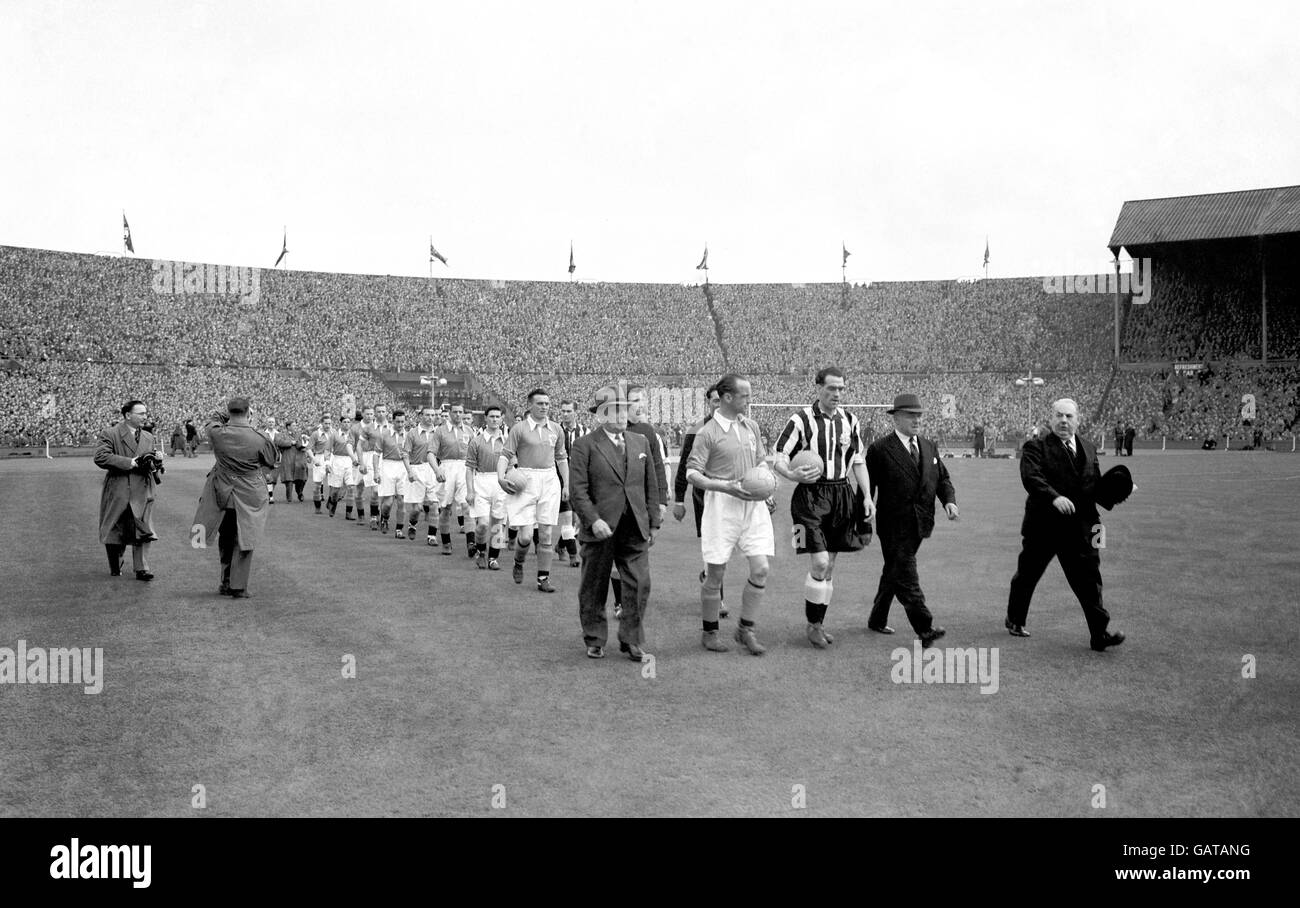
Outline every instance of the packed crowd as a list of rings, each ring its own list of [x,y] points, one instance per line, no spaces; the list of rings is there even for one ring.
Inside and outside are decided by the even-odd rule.
[[[1259,423],[1271,434],[1295,431],[1295,370],[1231,370],[1207,377],[1120,373],[1098,413],[1110,375],[1113,299],[1107,294],[1050,294],[1041,279],[790,285],[672,285],[479,281],[273,271],[259,271],[256,295],[184,291],[182,281],[160,290],[154,263],[144,260],[0,247],[0,359],[11,371],[0,371],[0,440],[7,444],[82,443],[110,421],[127,395],[145,399],[163,429],[205,414],[235,388],[253,397],[261,412],[310,419],[318,400],[335,400],[348,388],[362,401],[394,403],[392,393],[365,369],[475,374],[486,398],[516,410],[533,387],[546,387],[554,399],[584,400],[611,375],[652,386],[706,387],[728,369],[752,377],[756,405],[754,415],[773,438],[793,405],[810,401],[813,371],[831,361],[849,372],[849,403],[881,403],[910,390],[927,402],[926,431],[945,444],[963,445],[978,424],[992,440],[1022,439],[1050,397],[1068,392],[1101,433],[1117,419],[1134,425],[1140,437],[1194,437],[1241,427],[1241,393],[1256,393]],[[1249,305],[1245,266],[1206,278],[1175,260],[1154,275],[1152,303],[1126,307],[1125,356],[1195,359],[1258,351],[1259,313]],[[1270,351],[1300,355],[1300,322],[1281,304],[1270,318]],[[1030,367],[1047,382],[1031,393],[1013,382]],[[862,410],[868,432],[888,429],[881,412]],[[689,427],[669,421],[662,426],[672,439]]]
[[[1109,395],[1103,422],[1121,421],[1132,425],[1140,438],[1165,438],[1192,441],[1235,439],[1234,447],[1260,429],[1269,442],[1294,435],[1300,426],[1300,369],[1293,367],[1240,367],[1229,364],[1217,370],[1204,370],[1198,373],[1119,373]],[[1247,417],[1247,395],[1253,396],[1254,418]]]
[[[119,364],[45,362],[13,372],[0,371],[0,446],[43,445],[47,438],[51,445],[90,445],[102,428],[120,420],[119,409],[127,398],[141,398],[149,407],[149,419],[165,442],[188,418],[200,425],[234,393],[251,397],[258,414],[275,416],[281,423],[292,418],[299,426],[317,423],[321,401],[339,401],[344,393],[353,393],[358,401],[393,404],[392,395],[383,384],[366,372],[338,372],[307,375],[268,370],[197,367],[138,366]]]
[[[722,339],[730,364],[736,371],[802,374],[830,360],[856,372],[927,372],[981,370],[1089,370],[1109,366],[1113,329],[1113,298],[1102,295],[1045,294],[1042,279],[1024,278],[960,283],[955,281],[893,282],[850,287],[838,284],[780,285],[715,285],[710,289],[722,326]]]

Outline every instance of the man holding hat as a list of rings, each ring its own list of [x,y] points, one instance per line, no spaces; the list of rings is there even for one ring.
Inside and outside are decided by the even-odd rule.
[[[933,441],[919,436],[917,432],[923,410],[917,394],[898,394],[889,412],[896,429],[871,444],[865,458],[872,491],[876,496],[876,530],[885,563],[867,627],[881,634],[895,633],[887,623],[890,606],[895,595],[903,605],[908,618],[925,648],[946,634],[944,628],[935,625],[919,583],[916,556],[922,541],[931,535],[934,525],[935,498],[941,501],[950,521],[958,519],[959,513],[949,475]]]
[[[213,535],[217,535],[222,569],[220,593],[235,598],[249,598],[247,590],[253,552],[262,539],[269,511],[264,476],[277,465],[277,447],[266,435],[253,428],[249,420],[249,400],[236,396],[229,399],[226,415],[218,415],[209,422],[207,432],[216,460],[214,468],[209,472],[193,522],[195,532],[203,530],[201,549]]]
[[[602,658],[607,635],[606,602],[612,568],[616,565],[623,581],[618,633],[621,651],[634,662],[644,662],[642,623],[650,592],[649,549],[662,520],[660,482],[648,440],[639,433],[628,431],[628,404],[625,390],[607,386],[597,391],[589,411],[595,415],[598,429],[574,440],[569,457],[570,501],[580,521],[578,539],[582,545],[579,609],[585,644],[589,658]]]
[[[1013,637],[1030,637],[1024,627],[1035,586],[1054,557],[1058,559],[1068,582],[1083,609],[1090,633],[1092,650],[1101,651],[1124,642],[1125,634],[1108,632],[1109,615],[1103,606],[1099,551],[1092,537],[1100,520],[1096,505],[1099,501],[1108,508],[1125,499],[1133,487],[1127,468],[1115,468],[1102,479],[1094,447],[1078,433],[1078,414],[1076,402],[1065,397],[1052,403],[1050,423],[1052,431],[1046,438],[1026,441],[1021,458],[1021,477],[1028,494],[1022,528],[1023,543],[1016,572],[1011,581],[1005,626]]]
[[[152,514],[161,462],[154,453],[154,438],[144,427],[147,417],[147,406],[143,401],[130,400],[121,409],[123,420],[100,434],[94,456],[94,464],[106,471],[102,490],[100,512],[100,538],[106,549],[111,576],[120,576],[126,546],[131,545],[134,572],[137,580],[150,581],[154,576],[146,563],[150,543],[157,539],[152,527]]]

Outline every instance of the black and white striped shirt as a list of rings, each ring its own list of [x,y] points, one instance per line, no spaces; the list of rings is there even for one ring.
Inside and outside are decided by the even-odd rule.
[[[789,458],[804,450],[811,450],[823,459],[825,470],[823,480],[846,480],[854,464],[865,463],[860,425],[856,416],[841,408],[832,415],[825,412],[815,403],[791,414],[776,443],[776,454]]]

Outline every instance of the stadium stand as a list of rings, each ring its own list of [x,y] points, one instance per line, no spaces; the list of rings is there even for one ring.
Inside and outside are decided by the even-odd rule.
[[[727,370],[750,376],[757,420],[773,439],[792,406],[810,401],[814,370],[833,362],[849,373],[848,404],[881,404],[905,389],[927,401],[926,431],[948,446],[966,446],[977,423],[1000,448],[1023,438],[1056,390],[1078,400],[1088,433],[1105,442],[1115,421],[1132,424],[1141,438],[1249,437],[1257,427],[1273,440],[1296,432],[1300,322],[1296,303],[1300,266],[1286,259],[1286,236],[1261,252],[1241,237],[1207,245],[1199,241],[1159,249],[1150,303],[1123,301],[1121,361],[1141,366],[1113,372],[1114,296],[1105,293],[1051,294],[1041,278],[829,284],[683,285],[482,281],[243,269],[0,246],[0,444],[87,444],[129,395],[147,400],[161,432],[207,413],[235,389],[252,396],[262,412],[304,423],[346,392],[373,403],[413,399],[414,378],[428,370],[465,377],[483,402],[517,410],[534,386],[580,402],[613,376],[656,387],[704,388]],[[1143,252],[1144,222],[1126,205],[1112,243]],[[1257,361],[1263,351],[1258,259],[1269,255],[1268,364]],[[1028,369],[1047,380],[1032,396],[1013,382]],[[877,410],[862,412],[865,430],[887,432],[889,420]],[[1243,426],[1243,396],[1253,394],[1257,417]],[[670,420],[661,427],[674,438],[687,424]],[[383,374],[405,376],[385,386]]]

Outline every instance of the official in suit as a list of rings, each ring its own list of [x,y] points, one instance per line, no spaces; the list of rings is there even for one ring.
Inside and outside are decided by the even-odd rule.
[[[130,400],[121,409],[122,421],[100,433],[94,456],[95,465],[106,471],[101,496],[99,532],[101,541],[105,546],[112,576],[120,576],[125,547],[132,546],[133,566],[137,580],[150,581],[154,576],[148,567],[147,556],[150,543],[157,539],[152,527],[152,513],[155,496],[156,476],[145,455],[154,453],[154,437],[143,428],[147,418],[147,406],[140,400]]]
[[[249,598],[247,589],[253,553],[263,538],[269,510],[265,479],[268,472],[276,467],[277,449],[267,435],[253,428],[249,421],[249,401],[241,397],[232,397],[227,405],[228,417],[215,419],[206,427],[217,463],[208,475],[193,522],[194,526],[203,528],[205,543],[217,535],[222,569],[219,593],[237,598]]]
[[[1058,559],[1069,584],[1081,604],[1090,632],[1092,649],[1100,651],[1123,642],[1124,634],[1108,632],[1109,616],[1103,605],[1099,550],[1094,544],[1094,529],[1100,521],[1096,503],[1097,485],[1101,478],[1095,448],[1078,433],[1078,411],[1075,402],[1066,397],[1051,404],[1051,435],[1025,443],[1020,466],[1022,482],[1028,493],[1021,532],[1023,539],[1016,572],[1011,581],[1005,626],[1014,637],[1029,637],[1024,628],[1034,588],[1053,558]]]
[[[895,595],[903,605],[908,618],[926,648],[945,634],[944,628],[935,625],[919,583],[916,555],[923,540],[931,535],[934,526],[935,498],[939,499],[950,520],[958,520],[959,512],[949,474],[933,442],[916,434],[923,410],[916,394],[899,394],[889,411],[896,429],[871,444],[865,457],[872,491],[876,498],[876,529],[884,561],[881,579],[868,622],[869,629],[886,634],[895,633],[886,620]]]
[[[643,622],[650,594],[649,549],[662,520],[659,483],[650,446],[644,436],[627,430],[627,402],[613,387],[599,390],[590,410],[596,417],[598,429],[575,440],[570,458],[571,503],[580,520],[578,539],[582,546],[579,611],[588,658],[602,658],[607,637],[606,603],[612,569],[616,564],[622,579],[622,607],[618,629],[620,649],[631,661],[643,662]]]

